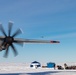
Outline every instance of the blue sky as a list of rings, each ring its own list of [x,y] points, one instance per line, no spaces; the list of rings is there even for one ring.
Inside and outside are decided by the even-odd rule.
[[[60,44],[24,44],[24,46],[22,47],[15,45],[19,54],[18,56],[14,57],[13,53],[12,52],[11,47],[10,50],[8,58],[4,58],[3,55],[4,55],[4,51],[0,52],[0,62],[31,62],[35,60],[42,62],[50,62],[48,61],[57,62],[76,62],[75,58],[76,56],[76,23],[76,1],[74,0],[0,0],[0,23],[2,23],[5,29],[6,33],[8,29],[8,23],[9,21],[13,21],[14,22],[12,34],[16,29],[21,28],[23,32],[24,33],[16,37],[18,38],[31,39],[54,40],[59,40],[60,42]],[[0,36],[2,35],[0,31]],[[44,38],[40,38],[43,36],[44,36]]]

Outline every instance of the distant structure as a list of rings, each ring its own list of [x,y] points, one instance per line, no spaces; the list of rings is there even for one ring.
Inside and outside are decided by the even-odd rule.
[[[54,68],[55,69],[56,64],[52,62],[48,62],[47,64],[47,68]]]
[[[36,69],[42,66],[41,65],[39,62],[35,61],[31,63],[30,66],[31,68],[35,68]]]

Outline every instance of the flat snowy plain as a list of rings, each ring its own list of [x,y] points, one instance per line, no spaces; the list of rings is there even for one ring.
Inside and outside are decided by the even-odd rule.
[[[0,62],[0,75],[76,75],[76,70],[57,70],[46,68],[39,68],[35,69],[31,68],[30,67],[25,65],[25,63],[17,63],[19,64],[15,63],[5,63],[7,64],[3,63],[1,64]]]

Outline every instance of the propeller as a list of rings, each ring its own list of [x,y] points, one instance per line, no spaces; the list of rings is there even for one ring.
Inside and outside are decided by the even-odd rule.
[[[23,43],[18,41],[19,40],[15,40],[14,37],[15,37],[20,34],[21,34],[21,29],[16,30],[12,36],[11,35],[12,27],[13,23],[11,22],[9,22],[8,27],[8,35],[6,34],[4,29],[1,23],[0,25],[0,29],[4,36],[3,40],[2,38],[3,41],[2,46],[4,46],[6,51],[5,52],[4,57],[7,57],[9,52],[9,47],[11,47],[13,51],[15,56],[18,54],[18,53],[13,43],[23,46]]]

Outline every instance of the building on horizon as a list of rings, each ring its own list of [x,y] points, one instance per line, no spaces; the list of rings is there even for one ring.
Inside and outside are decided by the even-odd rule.
[[[35,61],[31,63],[30,66],[31,68],[35,68],[36,69],[40,67],[41,67],[41,66],[40,62]]]

